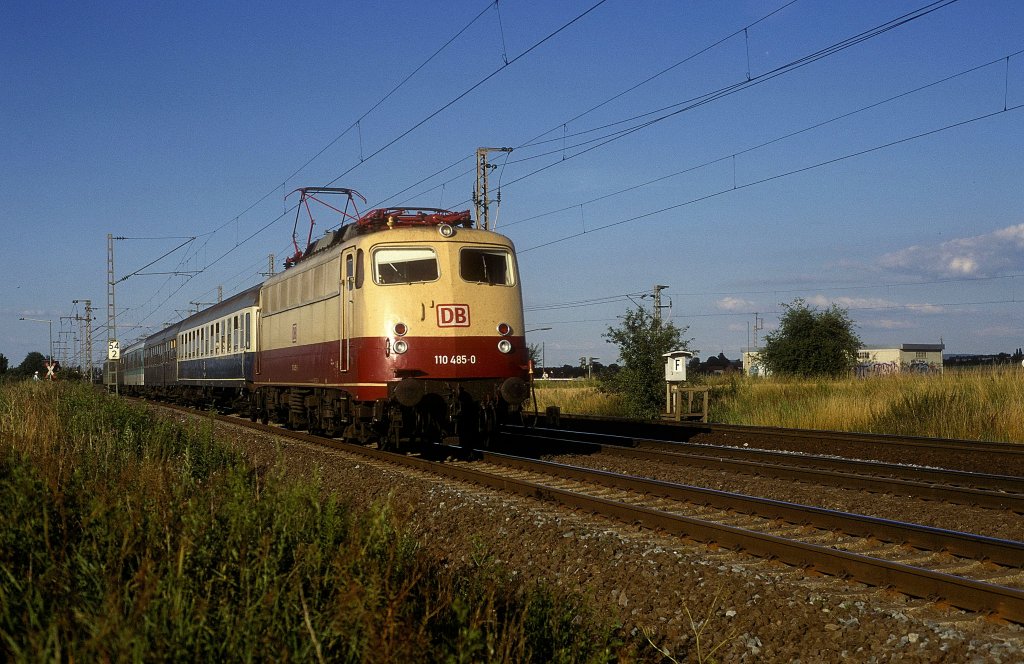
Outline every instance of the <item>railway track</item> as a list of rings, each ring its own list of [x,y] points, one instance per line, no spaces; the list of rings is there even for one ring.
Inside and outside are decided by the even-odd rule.
[[[681,422],[648,422],[595,416],[561,415],[554,419],[541,414],[530,418],[537,426],[577,432],[601,433],[626,437],[639,441],[646,439],[722,447],[742,447],[813,454],[827,454],[842,457],[893,463],[905,463],[909,459],[916,459],[920,465],[990,474],[995,469],[1007,475],[1024,476],[1024,444],[1007,442],[925,438],[919,437],[707,423]]]
[[[836,576],[1024,624],[1024,543],[1010,541],[769,500],[489,452],[479,453],[474,461],[463,458],[459,449],[437,447],[437,460],[424,456],[401,455],[220,415],[222,421],[370,457],[435,475],[562,505],[685,538],[772,559],[801,568]]]
[[[507,427],[506,448],[551,454],[553,449],[569,453],[600,454],[672,465],[683,465],[783,479],[826,484],[847,488],[903,496],[1024,513],[1024,477],[997,475],[804,454],[646,439],[636,437],[555,429],[534,429],[523,427]]]

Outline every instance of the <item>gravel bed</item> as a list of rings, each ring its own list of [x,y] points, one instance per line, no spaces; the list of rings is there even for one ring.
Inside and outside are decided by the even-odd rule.
[[[387,501],[399,522],[416,533],[427,552],[456,565],[483,559],[502,564],[525,581],[540,579],[584,593],[599,611],[668,650],[677,661],[698,660],[698,631],[701,656],[720,643],[716,661],[995,662],[1020,662],[1024,656],[1024,627],[1006,624],[888,592],[693,543],[548,504],[466,485],[348,453],[289,440],[218,422],[216,437],[241,449],[255,465],[281,464],[296,475],[318,474],[324,485],[357,507]],[[180,419],[193,417],[177,413],[168,416]]]

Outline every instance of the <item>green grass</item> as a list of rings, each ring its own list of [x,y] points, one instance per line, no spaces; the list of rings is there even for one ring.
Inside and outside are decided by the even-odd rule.
[[[314,481],[295,481],[277,468],[254,470],[241,457],[215,439],[211,422],[189,428],[154,417],[147,411],[80,386],[24,383],[0,388],[0,659],[7,661],[73,660],[406,661],[607,661],[638,656],[637,642],[624,643],[618,629],[602,620],[577,596],[540,584],[524,584],[484,559],[455,570],[431,558],[396,523],[385,503],[369,511],[355,510]]]

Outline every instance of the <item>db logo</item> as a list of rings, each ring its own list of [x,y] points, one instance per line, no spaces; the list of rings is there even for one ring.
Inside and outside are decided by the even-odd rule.
[[[442,304],[436,306],[437,316],[437,323],[439,327],[470,327],[470,314],[468,305],[458,304]]]

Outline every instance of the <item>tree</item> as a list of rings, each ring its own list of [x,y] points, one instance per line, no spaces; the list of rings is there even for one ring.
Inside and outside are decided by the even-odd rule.
[[[602,386],[608,391],[621,394],[630,416],[648,418],[657,416],[664,408],[664,354],[674,350],[687,350],[690,340],[682,340],[688,327],[678,328],[672,323],[656,319],[641,307],[634,310],[628,310],[620,327],[616,328],[609,327],[604,336],[608,342],[617,344],[621,366],[617,372],[610,373],[602,379]]]
[[[17,369],[17,373],[23,376],[32,376],[35,372],[39,372],[41,377],[46,375],[46,357],[40,352],[33,351],[28,353],[23,361]]]
[[[852,328],[856,327],[846,311],[834,304],[824,311],[819,311],[798,298],[790,304],[783,304],[785,311],[780,319],[780,328],[766,335],[764,347],[760,352],[761,363],[770,372],[780,375],[841,377],[845,375],[855,367],[861,342]]]
[[[8,357],[7,359],[5,355],[0,354],[0,374],[6,373],[8,369],[9,363]]]

